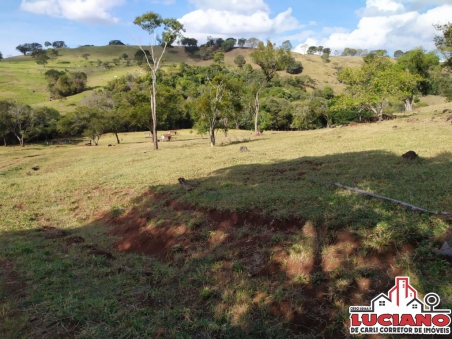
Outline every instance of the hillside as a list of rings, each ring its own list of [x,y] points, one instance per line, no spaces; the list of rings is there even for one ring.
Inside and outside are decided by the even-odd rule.
[[[209,140],[181,129],[175,139],[161,144],[158,152],[150,151],[151,143],[141,132],[120,134],[121,145],[106,147],[116,139],[111,135],[102,136],[99,147],[89,147],[81,143],[47,146],[40,144],[23,147],[0,147],[0,189],[3,198],[0,207],[0,305],[4,322],[0,322],[0,338],[116,338],[120,332],[135,338],[315,338],[344,338],[348,330],[348,310],[350,305],[369,305],[371,299],[393,286],[395,276],[408,276],[421,297],[433,291],[441,296],[441,308],[452,308],[451,262],[432,254],[443,242],[437,241],[450,225],[438,216],[421,215],[401,206],[311,181],[314,176],[319,180],[332,181],[403,201],[434,211],[452,211],[451,152],[452,136],[449,115],[420,113],[415,118],[301,132],[265,132],[262,137],[251,136],[249,131],[231,131],[227,139],[219,132],[218,147],[209,147]],[[185,191],[178,182],[180,176],[198,185],[193,191]],[[418,152],[420,159],[406,160],[400,156],[409,149]],[[245,144],[248,152],[238,152]]]
[[[104,86],[109,81],[128,73],[140,74],[141,69],[132,62],[132,66],[126,66],[126,61],[122,59],[120,64],[116,67],[111,60],[115,58],[120,58],[124,52],[132,59],[139,46],[99,46],[87,47],[59,49],[60,55],[56,60],[50,61],[45,67],[36,64],[30,56],[20,56],[4,59],[0,64],[0,99],[11,99],[32,105],[44,105],[56,108],[62,112],[70,111],[77,103],[93,89]],[[304,68],[303,75],[308,75],[317,81],[317,87],[331,86],[337,94],[345,87],[338,83],[336,75],[339,68],[348,67],[359,67],[363,60],[358,57],[330,57],[331,63],[325,64],[318,55],[301,55],[293,52],[294,58],[302,63]],[[47,70],[53,68],[58,70],[83,71],[88,75],[88,91],[68,98],[64,100],[49,101],[44,74]],[[213,62],[212,60],[203,61],[191,58],[182,47],[175,47],[167,50],[165,57],[166,64],[185,62],[191,65],[207,66]],[[235,68],[234,59],[239,53],[254,67],[259,67],[252,63],[250,55],[251,50],[237,48],[225,54],[225,64]],[[96,60],[110,61],[111,69],[96,66]],[[90,54],[88,60],[83,59],[82,54]],[[284,72],[280,72],[280,76],[293,76]],[[160,52],[162,48],[156,47],[156,53]]]

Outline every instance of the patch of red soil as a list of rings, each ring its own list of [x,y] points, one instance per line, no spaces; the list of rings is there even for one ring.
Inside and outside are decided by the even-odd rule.
[[[354,253],[355,251],[361,244],[357,236],[348,231],[341,231],[337,237],[336,241],[332,245],[328,246],[322,257],[322,265],[324,272],[331,272],[343,265],[345,259]]]
[[[133,228],[129,227],[125,230],[123,229],[118,232],[115,230],[109,234],[115,235],[113,234],[123,233],[123,237],[117,244],[116,249],[120,252],[134,252],[148,254],[164,259],[166,258],[169,251],[172,250],[176,251],[176,244],[181,249],[189,245],[189,240],[183,237],[187,232],[187,227],[182,225],[177,227],[163,226],[157,228],[140,231],[140,227],[133,229],[136,231],[132,232]]]
[[[223,211],[203,209],[193,205],[179,202],[176,200],[168,200],[165,204],[166,206],[171,208],[176,211],[182,211],[187,210],[199,212],[204,214],[213,221],[217,223],[222,227],[240,227],[246,225],[260,226],[267,225],[273,229],[286,230],[293,230],[299,228],[305,223],[301,220],[296,218],[292,218],[284,220],[280,220],[270,216],[264,216],[258,213],[254,212],[241,213],[234,211]]]
[[[134,210],[122,216],[108,218],[112,223],[119,226],[108,233],[121,237],[116,246],[117,251],[144,253],[165,260],[180,260],[176,253],[187,251],[187,257],[211,255],[221,264],[217,272],[220,281],[228,281],[235,267],[239,267],[248,273],[248,279],[261,279],[274,282],[278,287],[285,288],[299,288],[301,302],[278,301],[271,304],[271,314],[287,321],[288,326],[298,333],[302,332],[304,328],[314,329],[325,338],[344,338],[344,333],[329,333],[324,330],[332,323],[337,321],[337,311],[331,305],[336,299],[351,305],[364,305],[379,293],[387,291],[394,284],[394,277],[401,273],[397,268],[397,258],[412,252],[414,247],[406,244],[400,248],[388,248],[381,253],[373,252],[361,257],[357,252],[361,245],[361,238],[356,234],[347,230],[330,230],[324,227],[318,227],[294,218],[287,220],[280,220],[253,212],[243,213],[201,209],[195,206],[169,199],[168,196],[157,195],[150,192],[149,197],[162,201],[164,206],[171,208],[162,213],[168,221],[156,226],[147,226],[148,220],[158,216],[158,212],[146,212]],[[190,227],[177,219],[182,213],[173,213],[184,211],[184,217],[190,217],[197,213],[202,213],[206,217],[200,226]],[[295,240],[287,235],[296,232],[304,241],[304,245],[309,247],[300,250],[300,255],[291,255],[290,242]],[[357,278],[344,278],[339,268],[359,273]],[[334,283],[340,279],[346,281],[346,285],[343,289]],[[299,281],[295,278],[300,275],[306,277],[306,282]],[[152,267],[143,270],[143,274],[152,274]],[[256,296],[256,304],[260,303],[262,296]]]

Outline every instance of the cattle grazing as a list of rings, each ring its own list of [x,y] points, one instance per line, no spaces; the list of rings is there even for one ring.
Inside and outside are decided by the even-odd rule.
[[[161,135],[160,139],[162,140],[160,141],[170,141],[171,139],[171,134],[165,134]]]

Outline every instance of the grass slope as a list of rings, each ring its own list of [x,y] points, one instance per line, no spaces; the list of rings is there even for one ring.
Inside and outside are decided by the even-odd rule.
[[[139,46],[93,46],[91,47],[82,47],[71,49],[59,49],[60,55],[57,60],[50,61],[46,67],[35,64],[31,56],[21,56],[4,59],[0,64],[0,99],[8,98],[28,104],[32,104],[40,106],[44,105],[55,108],[63,112],[71,111],[81,98],[89,94],[90,90],[78,95],[63,100],[49,101],[46,86],[46,82],[43,75],[47,70],[53,68],[58,70],[79,71],[85,72],[88,77],[88,87],[93,89],[105,86],[107,82],[128,73],[141,74],[141,67],[135,66],[126,67],[126,63],[123,59],[120,65],[116,66],[111,62],[115,58],[120,58],[124,52],[132,59]],[[338,83],[336,75],[338,67],[358,67],[362,62],[362,58],[342,57],[331,57],[332,62],[327,64],[323,63],[319,56],[307,56],[294,53],[294,58],[302,62],[305,68],[303,73],[310,76],[317,81],[318,87],[331,86],[337,94],[342,91],[344,86]],[[185,62],[189,64],[206,66],[212,63],[212,60],[203,61],[190,58],[181,47],[168,48],[164,58],[166,64]],[[225,64],[235,68],[234,59],[239,54],[244,56],[248,63],[257,69],[258,65],[253,64],[250,55],[251,50],[237,48],[225,54]],[[112,68],[107,70],[102,67],[96,67],[96,60],[109,61]],[[91,54],[86,62],[81,56],[85,54]],[[156,47],[156,54],[161,53],[161,47]],[[293,76],[283,72],[279,73],[283,76]]]
[[[452,272],[450,262],[431,254],[437,245],[433,242],[449,225],[439,218],[416,214],[396,205],[311,182],[312,177],[354,186],[436,211],[451,211],[452,126],[445,116],[420,113],[412,121],[405,118],[379,123],[303,132],[265,132],[263,137],[255,137],[246,131],[233,131],[228,138],[219,135],[219,146],[210,148],[207,141],[185,130],[169,143],[161,143],[159,152],[152,152],[150,140],[142,133],[121,134],[122,144],[107,148],[114,136],[103,136],[98,147],[67,145],[0,148],[0,305],[0,336],[4,338],[33,337],[122,338],[131,337],[181,338],[312,338],[315,332],[326,338],[346,337],[349,305],[367,305],[372,298],[390,288],[396,275],[407,275],[422,296],[429,292],[439,293],[443,308],[452,308]],[[189,193],[177,183],[178,177],[199,181],[200,185]],[[403,160],[400,155],[409,150],[415,150],[421,157],[413,161]],[[238,152],[244,144],[249,152]]]

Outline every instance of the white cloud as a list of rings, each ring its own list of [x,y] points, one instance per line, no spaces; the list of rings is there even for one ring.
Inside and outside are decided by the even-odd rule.
[[[440,5],[423,13],[405,8],[401,1],[381,0],[368,0],[367,5],[365,10],[361,11],[365,16],[361,18],[356,29],[350,32],[344,31],[342,32],[336,28],[337,32],[328,32],[328,29],[324,32],[311,35],[305,43],[312,45],[321,45],[336,49],[342,50],[346,47],[373,50],[374,49],[385,49],[392,51],[399,49],[406,51],[418,46],[422,46],[427,49],[434,49],[433,37],[438,33],[432,25],[438,23],[446,23],[451,20],[452,14],[452,6],[449,0],[449,4]],[[403,1],[414,5],[415,1]],[[422,3],[427,4],[428,0],[422,1]],[[418,6],[421,1],[416,1]]]
[[[183,23],[186,30],[185,36],[193,37],[201,41],[205,41],[207,36],[221,37],[226,38],[232,36],[239,38],[243,37],[248,38],[253,36],[262,39],[270,38],[275,39],[274,35],[276,35],[293,30],[298,29],[302,27],[293,15],[291,7],[285,11],[278,14],[274,18],[270,18],[268,6],[261,0],[242,1],[236,0],[221,0],[214,2],[206,0],[190,0],[200,8],[185,15],[178,20]]]
[[[378,16],[398,14],[405,12],[405,6],[401,3],[396,1],[390,0],[367,0],[365,8],[361,8],[356,12],[359,16],[363,17]]]
[[[49,15],[50,16],[64,18],[75,21],[98,24],[110,24],[118,22],[118,19],[112,16],[108,11],[110,9],[123,4],[125,0],[53,0],[22,0],[20,7],[22,10],[37,14]]]

